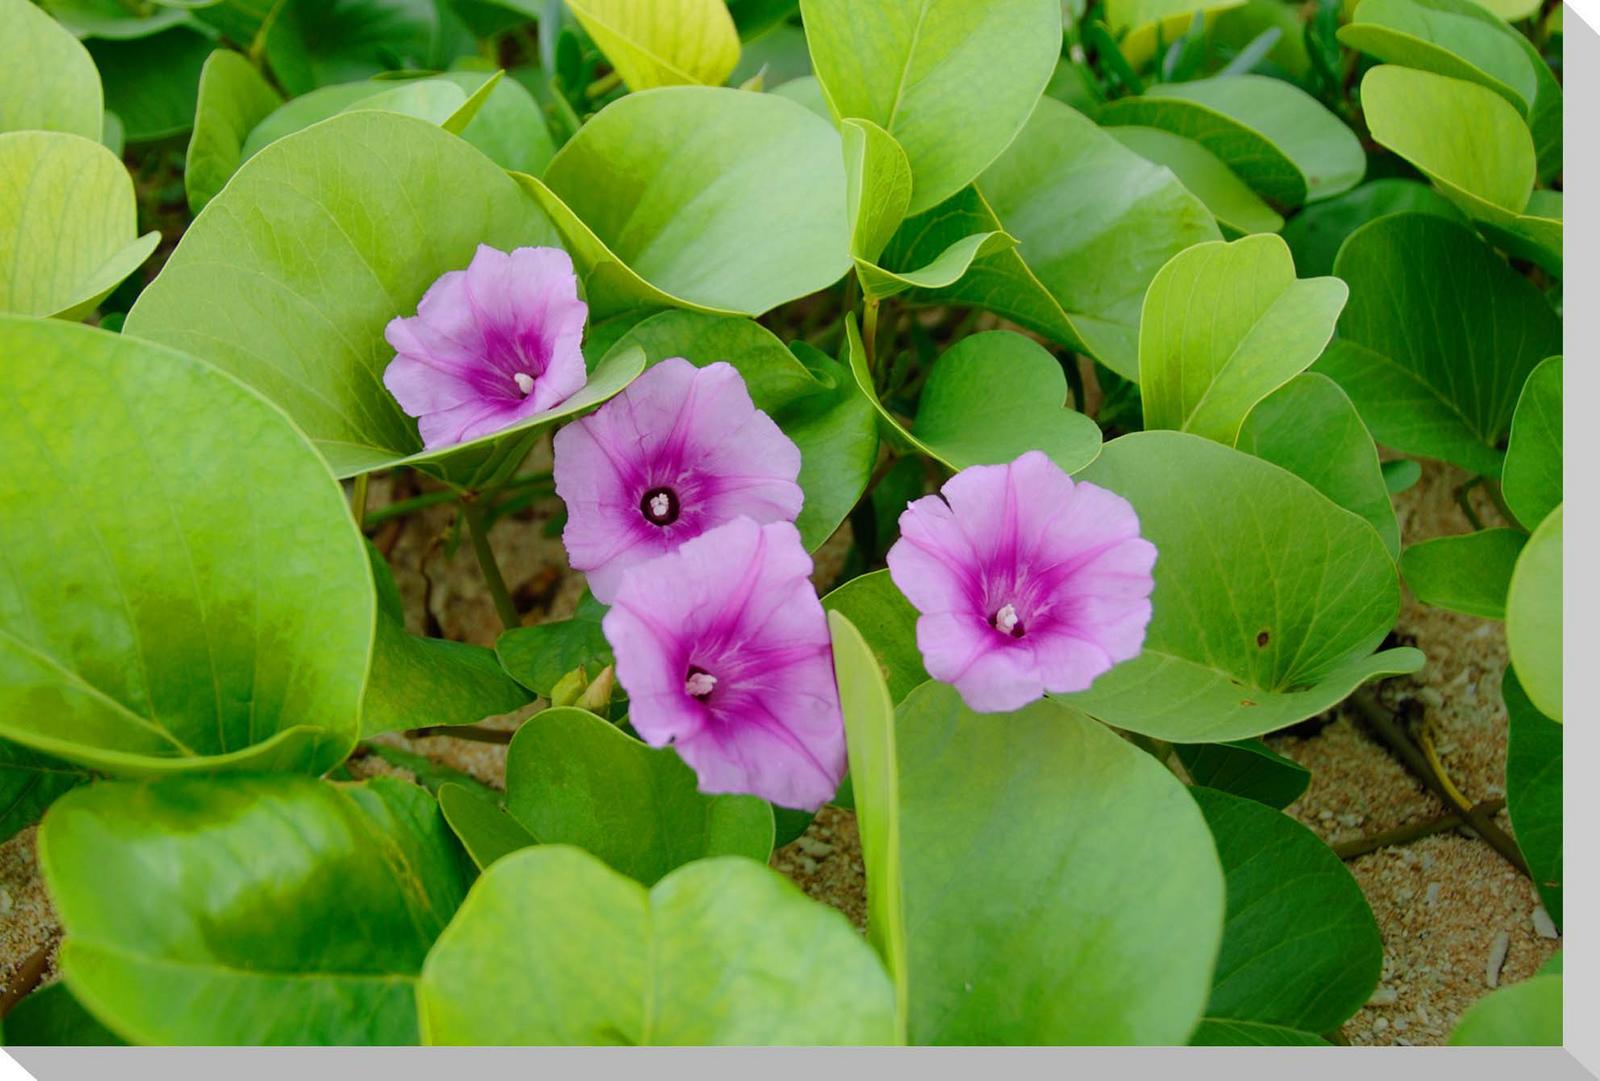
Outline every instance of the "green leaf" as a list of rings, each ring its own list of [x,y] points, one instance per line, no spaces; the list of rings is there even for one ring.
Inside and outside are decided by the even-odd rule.
[[[83,46],[55,20],[28,0],[0,0],[0,21],[7,29],[0,46],[0,133],[25,130],[59,131],[98,141],[102,130],[102,93],[100,79],[93,60]]]
[[[633,307],[674,306],[728,314],[757,314],[830,285],[849,268],[849,227],[846,216],[843,160],[838,133],[815,115],[777,96],[706,87],[670,87],[623,96],[596,115],[557,153],[541,179],[519,176],[564,234],[583,275],[592,318],[599,319]]]
[[[1022,132],[978,182],[943,205],[904,224],[882,260],[891,269],[923,267],[960,238],[1001,230],[1018,241],[1016,247],[982,257],[950,288],[917,292],[914,299],[981,306],[1069,347],[1087,352],[1126,378],[1136,378],[1138,321],[1145,288],[1168,259],[1192,244],[1220,238],[1212,215],[1167,169],[1150,163],[1068,106],[1049,98],[1042,100]]]
[[[1154,278],[1145,297],[1140,327],[1140,388],[1146,428],[1174,428],[1232,445],[1252,408],[1312,364],[1330,339],[1349,290],[1336,278],[1297,280],[1288,246],[1276,235],[1262,234],[1234,241],[1199,244],[1175,256]]]
[[[75,322],[91,313],[105,296],[149,257],[161,240],[158,232],[137,235],[135,194],[131,177],[119,158],[97,142],[60,132],[29,131],[0,133],[0,233],[7,241],[0,249],[0,313],[55,317]]]
[[[1311,772],[1297,762],[1274,752],[1259,739],[1211,744],[1180,744],[1174,748],[1189,775],[1197,785],[1253,800],[1281,810],[1300,797],[1309,785]]]
[[[1196,195],[1222,226],[1238,234],[1275,233],[1283,227],[1284,219],[1258,196],[1224,163],[1197,141],[1155,127],[1125,126],[1104,129],[1114,138],[1152,163],[1170,168],[1188,190]]]
[[[614,869],[649,886],[679,866],[707,856],[740,855],[765,863],[772,851],[774,831],[771,809],[760,798],[738,795],[705,795],[698,791],[696,775],[671,748],[653,748],[589,712],[572,708],[553,708],[534,715],[516,733],[507,758],[507,810],[516,821],[543,843],[576,845],[596,855]]]
[[[1434,538],[1409,546],[1402,555],[1400,566],[1407,585],[1420,601],[1428,605],[1489,619],[1504,620],[1507,592],[1514,566],[1527,538],[1519,530],[1497,528],[1461,535]]]
[[[1519,521],[1530,528],[1542,521],[1563,499],[1563,407],[1563,359],[1558,356],[1541,361],[1531,372],[1522,388],[1512,420],[1501,481],[1505,503]]]
[[[406,631],[403,605],[390,570],[380,553],[369,544],[367,549],[378,596],[376,632],[371,672],[363,704],[361,736],[415,727],[474,723],[487,717],[513,712],[533,699],[501,666],[494,651],[476,645],[410,634]]]
[[[554,409],[504,431],[455,446],[423,453],[415,427],[380,381],[394,354],[382,335],[390,319],[415,312],[419,298],[443,272],[466,267],[480,242],[505,250],[554,242],[553,232],[535,203],[505,173],[462,140],[425,121],[386,112],[362,111],[342,115],[275,142],[247,162],[189,229],[157,279],[141,295],[127,319],[125,332],[199,354],[274,400],[311,437],[340,477],[401,464],[413,465],[466,488],[483,485],[514,468],[540,430],[617,394],[642,368],[641,356],[616,350],[598,363],[584,389]]]
[[[87,44],[103,82],[106,108],[117,112],[129,143],[149,142],[189,132],[195,117],[201,71],[214,46],[210,38],[182,24],[165,31],[130,41],[95,40]]]
[[[42,0],[41,5],[75,36],[81,39],[129,40],[147,37],[177,26],[192,26],[193,21],[189,12],[175,7],[152,7],[147,12],[136,13],[119,0]]]
[[[1285,468],[1314,486],[1332,501],[1364,518],[1377,530],[1392,558],[1400,553],[1400,530],[1372,437],[1347,395],[1334,381],[1314,371],[1297,376],[1256,405],[1241,428],[1236,447]]]
[[[740,52],[739,33],[723,0],[567,0],[567,6],[631,91],[640,91],[656,87],[686,84],[722,85],[739,61]]]
[[[528,689],[545,698],[550,698],[555,687],[562,677],[581,667],[591,679],[608,665],[614,664],[614,658],[599,621],[604,609],[590,617],[580,608],[578,615],[571,619],[512,629],[503,633],[496,642],[496,652],[504,670]]]
[[[1202,1021],[1189,1040],[1190,1046],[1330,1046],[1327,1041],[1317,1036],[1291,1028],[1247,1022],[1217,1020],[1207,1018]]]
[[[462,859],[430,796],[417,787],[387,778],[346,786],[291,775],[221,779],[175,778],[155,783],[102,783],[72,792],[54,807],[40,833],[39,862],[66,935],[59,962],[68,986],[96,1018],[129,1042],[157,1044],[405,1044],[417,1040],[414,982],[431,943],[452,916],[464,892]]]
[[[492,799],[461,784],[450,783],[440,786],[437,797],[445,819],[476,865],[483,870],[509,853],[539,843],[531,833]]]
[[[72,994],[65,982],[59,980],[27,994],[6,1016],[4,1041],[7,1046],[109,1046],[126,1045],[124,1041],[94,1018]]]
[[[1383,965],[1383,945],[1377,924],[1359,885],[1340,859],[1311,830],[1278,811],[1251,800],[1203,788],[1191,790],[1209,825],[1227,881],[1227,916],[1206,1013],[1207,1020],[1279,1026],[1310,1035],[1334,1030],[1366,1002],[1377,984]]]
[[[44,811],[63,793],[92,779],[89,772],[64,761],[36,753],[23,746],[0,740],[0,844],[8,840],[22,830],[37,823]]]
[[[1156,127],[1195,140],[1221,160],[1258,193],[1281,208],[1292,208],[1341,193],[1359,183],[1365,173],[1365,158],[1356,135],[1317,100],[1291,83],[1261,75],[1238,75],[1151,86],[1143,95],[1124,98],[1105,107],[1098,116],[1102,123]]]
[[[851,229],[850,254],[871,264],[878,258],[906,215],[912,191],[911,167],[903,149],[887,131],[868,120],[850,118],[841,121],[840,130],[845,158],[847,214]]]
[[[865,9],[850,0],[802,0],[801,10],[813,64],[834,117],[867,119],[886,130],[904,148],[914,181],[908,213],[921,214],[956,194],[993,162],[1024,127],[1054,70],[1061,48],[1061,9],[1056,0],[970,0],[956,4],[919,0],[883,0]]]
[[[1338,251],[1348,236],[1359,227],[1376,218],[1405,211],[1430,213],[1462,223],[1466,217],[1450,202],[1432,188],[1418,181],[1398,178],[1385,178],[1367,182],[1331,199],[1305,207],[1288,220],[1281,234],[1290,247],[1299,273],[1308,276],[1332,273]]]
[[[0,489],[0,545],[15,573],[0,588],[0,737],[103,771],[141,773],[232,769],[324,771],[353,748],[373,635],[374,592],[361,542],[343,495],[314,450],[275,407],[210,367],[148,342],[63,323],[0,317],[0,378],[12,397],[0,423],[0,459],[7,463]]]
[[[251,128],[242,146],[241,161],[247,160],[275,141],[343,112],[356,109],[359,104],[388,89],[393,89],[393,82],[369,80],[323,86],[284,102]]]
[[[1530,701],[1541,713],[1558,722],[1562,722],[1563,672],[1563,511],[1559,505],[1538,525],[1518,558],[1511,579],[1506,604],[1506,632],[1511,664]]]
[[[900,704],[888,733],[884,690],[861,686],[877,677],[860,641],[841,633],[836,650],[862,835],[884,838],[865,850],[870,905],[874,884],[894,875],[904,934],[892,923],[886,938],[903,937],[903,954],[886,951],[908,1001],[910,1041],[942,1044],[1102,1044],[1182,1042],[1199,1018],[1215,956],[1223,907],[1222,876],[1198,810],[1174,776],[1152,758],[1075,709],[1048,699],[1003,716],[972,714],[949,685],[927,682]],[[1068,823],[1045,832],[1017,830],[1017,822]],[[868,928],[886,913],[872,906]]]
[[[854,260],[856,271],[865,293],[879,299],[900,294],[910,289],[942,289],[953,285],[961,279],[976,260],[1015,246],[1016,240],[1000,230],[969,235],[956,240],[924,266],[904,271],[889,271],[859,258]]]
[[[497,78],[498,74],[469,71],[455,71],[442,74],[440,78],[454,82],[470,94],[480,93],[491,77],[497,80],[478,110],[459,134],[497,164],[509,171],[539,174],[546,168],[556,150],[539,105],[525,87],[513,78]]]
[[[1539,976],[1493,991],[1473,1005],[1461,1016],[1449,1038],[1450,1046],[1561,1046],[1563,1042],[1563,975],[1553,974]]]
[[[856,577],[834,589],[822,598],[824,610],[841,613],[865,640],[875,658],[880,677],[885,681],[893,702],[900,702],[917,686],[929,679],[916,640],[917,611],[894,584],[887,570],[878,570]]]
[[[803,458],[799,480],[805,499],[797,524],[808,551],[817,549],[838,527],[859,500],[876,461],[878,444],[872,405],[860,391],[847,368],[814,349],[798,347],[792,352],[766,329],[747,319],[711,316],[701,313],[668,311],[643,320],[622,337],[615,349],[638,346],[652,363],[670,357],[681,357],[700,367],[722,360],[734,366],[745,380],[755,406],[766,412],[798,447]]]
[[[852,373],[862,392],[876,407],[882,427],[897,441],[935,459],[955,472],[972,465],[1009,463],[1028,450],[1041,450],[1066,472],[1075,472],[1092,461],[1100,446],[1100,430],[1092,420],[1067,406],[1068,388],[1061,362],[1032,340],[1008,331],[991,331],[964,337],[938,358],[926,376],[915,421],[908,431],[876,398],[861,342],[852,320],[846,324]]]
[[[424,1039],[430,1044],[569,1045],[882,1044],[893,1040],[893,998],[881,967],[841,914],[809,899],[774,871],[737,857],[700,861],[679,869],[648,890],[577,849],[540,845],[505,858],[485,872],[427,960],[418,993]]]
[[[1503,677],[1502,696],[1508,713],[1509,729],[1506,769],[1506,804],[1519,849],[1529,865],[1530,874],[1546,910],[1558,927],[1563,923],[1563,727],[1535,709],[1517,680],[1515,672],[1508,667]]]
[[[475,51],[475,40],[447,5],[421,0],[286,0],[267,23],[265,55],[280,85],[294,97],[320,86],[366,78],[388,70],[444,69],[456,56]]]
[[[1340,252],[1335,271],[1352,292],[1339,324],[1339,336],[1314,368],[1335,380],[1348,393],[1377,442],[1405,454],[1444,459],[1477,474],[1498,475],[1503,456],[1497,448],[1507,433],[1520,389],[1540,360],[1561,352],[1561,321],[1538,290],[1465,227],[1430,214],[1407,213],[1383,217],[1355,230]]]
[[[1369,679],[1417,670],[1424,659],[1414,648],[1371,653],[1392,627],[1401,603],[1396,568],[1380,537],[1367,522],[1338,507],[1305,481],[1268,462],[1187,433],[1159,431],[1130,434],[1111,442],[1081,477],[1125,496],[1138,512],[1142,534],[1156,545],[1154,613],[1141,655],[1101,676],[1089,690],[1063,698],[1113,726],[1176,742],[1215,742],[1268,733],[1324,711]]]
[[[1383,462],[1382,467],[1385,484],[1391,495],[1406,491],[1420,481],[1421,469],[1420,465],[1415,459],[1401,458]]]
[[[246,136],[283,103],[281,97],[244,57],[236,52],[219,49],[210,55],[201,72],[193,134],[189,143],[184,171],[184,181],[190,212],[197,215],[239,167]]]

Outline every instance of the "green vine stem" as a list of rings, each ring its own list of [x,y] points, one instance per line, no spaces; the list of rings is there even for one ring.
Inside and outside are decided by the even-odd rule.
[[[481,725],[437,725],[408,730],[404,733],[407,738],[421,738],[437,736],[447,736],[474,742],[497,744],[509,744],[516,731],[492,729]]]
[[[484,504],[477,498],[463,498],[461,507],[474,552],[503,626],[507,631],[521,626],[521,618],[516,609],[489,543],[488,530],[484,516]]]
[[[1453,810],[1433,818],[1384,831],[1367,837],[1332,845],[1334,851],[1342,860],[1350,860],[1386,847],[1396,846],[1470,825],[1459,811]],[[1483,816],[1491,818],[1505,806],[1501,798],[1478,803],[1474,810]]]

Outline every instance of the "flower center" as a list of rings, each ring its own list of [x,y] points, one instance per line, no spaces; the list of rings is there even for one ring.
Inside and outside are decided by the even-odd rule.
[[[1024,637],[1025,629],[1013,604],[1007,603],[1000,608],[991,618],[991,623],[997,630],[1014,638]]]
[[[640,511],[648,521],[655,525],[664,527],[677,521],[681,511],[678,497],[672,489],[665,487],[658,487],[648,490],[642,497],[640,503]]]
[[[513,379],[518,389],[525,398],[532,392],[535,382],[534,378],[530,375],[524,372],[519,371],[513,374]]]
[[[691,667],[685,681],[685,693],[689,696],[703,701],[708,698],[718,682],[716,677],[697,667]]]

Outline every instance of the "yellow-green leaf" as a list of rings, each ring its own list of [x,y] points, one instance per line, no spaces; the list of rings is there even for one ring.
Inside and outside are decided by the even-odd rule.
[[[738,32],[723,0],[567,0],[570,9],[631,91],[663,86],[692,84],[723,85],[740,59]]]

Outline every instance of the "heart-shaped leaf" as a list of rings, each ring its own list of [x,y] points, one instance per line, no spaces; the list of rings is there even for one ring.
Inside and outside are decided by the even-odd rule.
[[[1515,271],[1466,227],[1433,215],[1409,213],[1382,217],[1355,231],[1340,252],[1335,272],[1349,285],[1351,294],[1339,324],[1338,337],[1314,369],[1334,379],[1348,393],[1378,443],[1405,453],[1442,459],[1491,476],[1499,474],[1503,456],[1497,448],[1509,429],[1518,396],[1527,377],[1542,359],[1561,352],[1561,321],[1534,285]],[[1437,268],[1448,266],[1452,274],[1440,275]]]
[[[938,460],[955,472],[972,465],[1009,463],[1027,450],[1041,450],[1066,472],[1074,472],[1088,464],[1100,450],[1100,431],[1091,419],[1065,405],[1069,392],[1060,361],[1032,340],[1009,331],[992,331],[964,337],[938,358],[926,376],[915,420],[908,431],[877,399],[854,321],[847,323],[851,368],[860,390],[875,404],[883,426],[896,440]]]
[[[554,243],[555,234],[535,203],[504,172],[462,140],[432,124],[394,113],[361,111],[342,115],[277,141],[249,160],[187,232],[155,282],[141,294],[126,322],[126,333],[196,352],[279,403],[314,441],[340,477],[401,464],[415,465],[463,487],[475,487],[516,466],[538,429],[591,407],[621,390],[642,368],[642,357],[618,350],[599,361],[583,390],[555,408],[506,431],[453,447],[423,453],[414,421],[405,415],[381,381],[394,353],[382,334],[390,319],[413,313],[422,294],[444,272],[465,268],[479,243],[503,249]]]
[[[519,176],[564,234],[584,276],[592,319],[637,307],[674,306],[714,312],[754,315],[833,283],[849,268],[849,228],[846,217],[843,160],[838,133],[813,114],[778,96],[707,87],[670,87],[624,96],[598,113],[557,153],[541,179]]]
[[[1198,810],[1169,771],[1103,726],[1058,701],[1044,700],[1004,716],[973,714],[949,685],[929,681],[892,712],[872,654],[844,617],[833,612],[834,644],[868,878],[869,932],[902,991],[912,1043],[973,1044],[1173,1043],[1184,1040],[1200,1016],[1216,951],[1223,906],[1222,876]],[[1018,821],[1070,823],[1072,827],[1038,833],[1015,829]]]
[[[630,90],[639,91],[661,86],[688,84],[721,85],[740,61],[739,34],[723,0],[567,0],[567,5]]]
[[[1281,810],[1303,795],[1310,783],[1310,771],[1293,760],[1276,753],[1258,739],[1211,744],[1181,744],[1173,748],[1196,785],[1252,800]]]
[[[102,80],[106,108],[117,113],[129,143],[149,142],[184,134],[191,129],[195,115],[201,71],[214,46],[210,37],[181,22],[169,29],[133,40],[91,40],[87,46]]]
[[[1356,135],[1314,98],[1289,82],[1260,75],[1233,75],[1188,82],[1155,84],[1142,95],[1123,98],[1105,107],[1098,116],[1103,124],[1151,126],[1193,139],[1212,152],[1258,193],[1281,208],[1292,208],[1338,194],[1358,184],[1365,172],[1365,158]]]
[[[1068,106],[1045,97],[1013,144],[981,175],[977,184],[939,207],[904,224],[882,260],[885,267],[897,270],[923,267],[964,237],[1000,231],[1016,239],[1017,246],[978,259],[952,287],[916,293],[917,298],[981,306],[1069,347],[1084,350],[1126,378],[1136,379],[1138,319],[1146,287],[1163,264],[1185,247],[1220,237],[1210,211],[1167,170],[1144,159]]]
[[[872,407],[844,366],[813,349],[799,346],[792,352],[766,329],[747,319],[714,316],[692,312],[663,312],[638,323],[620,339],[615,349],[638,347],[652,363],[679,356],[700,367],[723,360],[735,367],[743,377],[756,407],[766,412],[802,452],[799,480],[805,499],[797,524],[808,550],[815,550],[833,533],[861,497],[877,457],[877,433]]]
[[[1411,211],[1435,214],[1461,223],[1466,218],[1456,206],[1423,182],[1401,178],[1384,178],[1364,183],[1338,196],[1306,207],[1289,219],[1281,234],[1293,253],[1298,273],[1305,276],[1332,274],[1338,251],[1350,234],[1371,220],[1390,214]]]
[[[59,961],[68,986],[98,1020],[129,1042],[160,1044],[405,1044],[418,1038],[413,987],[427,951],[464,896],[466,867],[430,796],[415,786],[385,778],[358,785],[337,785],[298,776],[99,783],[70,793],[53,807],[39,835],[40,866],[66,934]]]
[[[1487,529],[1469,534],[1434,538],[1409,546],[1403,554],[1399,565],[1407,585],[1419,600],[1426,604],[1489,619],[1504,619],[1507,593],[1514,565],[1528,538],[1516,529]]]
[[[0,42],[0,133],[25,130],[64,132],[99,141],[102,131],[102,85],[92,57],[70,32],[29,0],[0,0],[0,24],[5,26],[4,40]]]
[[[1269,206],[1222,161],[1197,141],[1154,127],[1124,126],[1106,128],[1107,133],[1148,161],[1171,169],[1188,190],[1197,196],[1223,227],[1237,234],[1276,233],[1283,227],[1284,219]]]
[[[1400,531],[1373,439],[1350,399],[1334,381],[1316,372],[1306,372],[1294,378],[1256,405],[1241,428],[1235,447],[1293,472],[1336,503],[1366,519],[1378,532],[1393,557],[1400,552]]]
[[[251,131],[282,104],[282,98],[242,54],[221,48],[210,55],[201,72],[193,133],[188,146],[184,172],[184,181],[190,212],[197,215],[239,167],[245,142]]]
[[[1558,722],[1563,721],[1563,507],[1557,506],[1534,531],[1519,556],[1512,574],[1506,604],[1506,632],[1511,664],[1528,698],[1541,713]]]
[[[1227,881],[1227,916],[1206,1013],[1206,1020],[1288,1028],[1309,1036],[1334,1030],[1366,1002],[1376,986],[1383,966],[1383,945],[1375,919],[1358,883],[1338,857],[1311,831],[1285,814],[1251,800],[1203,788],[1191,790],[1209,825]]]
[[[315,451],[278,410],[230,378],[181,354],[127,337],[59,322],[0,318],[0,377],[11,396],[1,422],[0,545],[15,572],[0,590],[0,737],[107,772],[147,773],[233,769],[323,771],[343,758],[354,744],[373,637],[374,592],[362,543],[342,494]]]
[[[917,611],[894,584],[887,570],[879,570],[856,577],[832,590],[821,599],[825,610],[840,613],[848,619],[853,630],[864,638],[877,661],[877,666],[894,702],[902,701],[913,689],[929,679],[916,640]]]
[[[0,234],[6,241],[0,248],[0,313],[55,317],[75,321],[91,313],[102,299],[149,257],[161,239],[158,232],[137,235],[135,195],[130,175],[117,156],[95,141],[59,132],[27,131],[0,134]]]
[[[577,849],[543,844],[503,858],[484,873],[427,959],[418,993],[424,1039],[431,1044],[568,1045],[882,1044],[894,1041],[892,990],[877,960],[839,913],[809,899],[775,872],[738,856],[704,860],[680,868],[648,890]]]
[[[64,761],[39,754],[23,746],[0,740],[0,844],[22,830],[36,823],[44,811],[63,793],[92,779],[88,771]]]
[[[1103,674],[1089,690],[1064,699],[1114,726],[1177,742],[1216,742],[1268,733],[1328,709],[1370,678],[1414,671],[1424,662],[1421,652],[1408,648],[1372,653],[1393,625],[1401,601],[1396,567],[1375,530],[1365,521],[1337,506],[1302,479],[1268,462],[1185,432],[1152,431],[1112,440],[1081,477],[1127,497],[1138,513],[1142,534],[1157,546],[1153,611],[1142,655]]]
[[[1563,500],[1563,366],[1561,357],[1551,357],[1539,363],[1532,371],[1522,388],[1512,420],[1502,476],[1503,494],[1508,507],[1521,523],[1531,528],[1541,522]]]
[[[1501,1046],[1516,1047],[1549,1046],[1558,1047],[1563,1044],[1563,975],[1557,974],[1542,975],[1496,990],[1472,1005],[1460,1018],[1448,1041],[1451,1046]]]
[[[677,867],[708,855],[743,855],[764,863],[771,854],[774,828],[770,807],[752,796],[701,794],[694,773],[671,748],[652,748],[591,713],[580,709],[558,708],[541,711],[524,724],[513,739],[507,761],[507,809],[512,817],[542,843],[575,845],[589,851],[620,872],[649,886]]]
[[[1199,244],[1175,256],[1153,279],[1144,300],[1140,329],[1140,388],[1146,428],[1170,428],[1191,432],[1232,446],[1247,415],[1263,399],[1310,366],[1328,343],[1349,290],[1338,278],[1297,279],[1290,250],[1280,236],[1261,234],[1230,242]]]
[[[834,117],[867,119],[886,130],[904,149],[914,181],[908,212],[919,215],[957,193],[995,160],[1024,126],[1051,76],[1060,53],[1061,8],[1054,0],[968,0],[962,3],[937,3],[930,0],[883,0],[865,8],[849,0],[802,0],[801,10],[813,63]]]
[[[497,860],[515,851],[538,843],[536,838],[501,806],[488,796],[459,783],[448,783],[440,786],[437,797],[445,819],[479,869],[486,869]]]
[[[1508,667],[1502,681],[1502,695],[1509,721],[1506,767],[1506,803],[1518,845],[1529,866],[1530,875],[1548,914],[1559,928],[1563,920],[1563,726],[1537,711],[1517,680],[1515,672]]]

